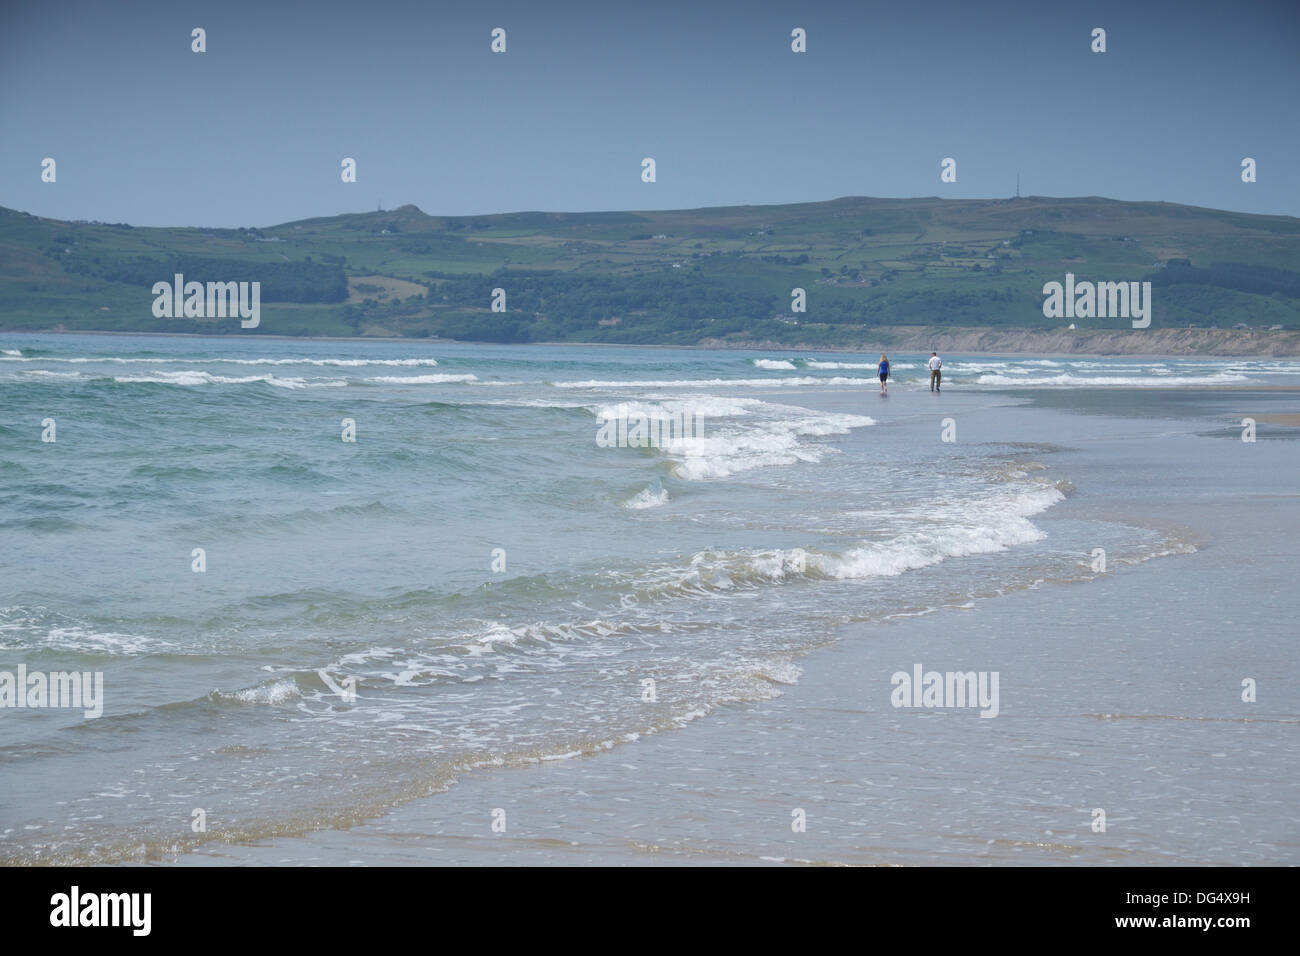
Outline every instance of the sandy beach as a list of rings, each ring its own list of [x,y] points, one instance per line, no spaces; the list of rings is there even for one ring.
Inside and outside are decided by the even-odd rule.
[[[12,505],[0,570],[9,592],[0,614],[8,671],[102,673],[102,713],[24,706],[0,722],[7,787],[0,790],[0,858],[12,864],[695,863],[866,865],[1069,863],[1291,864],[1297,860],[1293,739],[1300,711],[1292,645],[1294,540],[1275,531],[1296,521],[1295,363],[945,356],[943,392],[929,392],[923,355],[896,353],[887,396],[861,355],[375,342],[60,335],[14,338],[0,356],[0,394],[14,414],[4,471]],[[702,433],[652,443],[608,440],[609,426],[675,418],[704,422]]]
[[[684,728],[598,754],[463,775],[449,790],[350,829],[244,846],[215,845],[167,863],[265,865],[814,865],[1163,865],[1288,864],[1300,859],[1300,829],[1287,791],[1291,750],[1299,722],[1293,656],[1258,639],[1278,632],[1277,608],[1249,595],[1288,587],[1287,569],[1300,559],[1297,541],[1269,533],[1275,523],[1300,519],[1300,494],[1251,510],[1222,497],[1196,508],[1143,506],[1152,520],[1195,525],[1200,550],[1128,567],[1086,583],[1056,584],[917,617],[846,627],[836,642],[805,657],[802,677],[774,701],[731,707]],[[889,674],[914,662],[996,661],[1004,682],[1003,712],[995,721],[964,713],[912,713],[891,709]],[[1189,597],[1204,589],[1229,602],[1216,612],[1237,622],[1229,633],[1206,631],[1204,607]],[[1250,707],[1239,700],[1241,676],[1260,677],[1260,703]],[[806,810],[807,832],[791,832],[791,812]],[[1123,617],[1105,610],[1145,605],[1150,613]],[[492,813],[506,811],[507,832],[493,833]],[[1106,810],[1106,832],[1093,831],[1094,809]],[[1214,633],[1215,650],[1205,654],[1202,639]],[[1066,511],[1089,511],[1091,505],[1073,500]]]

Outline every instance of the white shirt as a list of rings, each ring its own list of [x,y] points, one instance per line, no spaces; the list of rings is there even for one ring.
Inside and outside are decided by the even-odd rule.
[[[937,355],[931,357],[928,364],[931,370],[937,370],[941,368],[942,364],[940,359]]]

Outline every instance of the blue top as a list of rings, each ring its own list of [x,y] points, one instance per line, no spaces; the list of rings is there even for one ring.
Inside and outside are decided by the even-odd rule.
[[[889,363],[887,360],[879,363],[879,373],[882,377],[888,375],[889,371]]]

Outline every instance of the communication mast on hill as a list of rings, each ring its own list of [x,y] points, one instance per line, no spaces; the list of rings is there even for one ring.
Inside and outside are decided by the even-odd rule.
[[[1016,185],[1016,189],[1015,198],[1017,199],[1021,198],[1020,193],[1020,176],[1017,172]]]

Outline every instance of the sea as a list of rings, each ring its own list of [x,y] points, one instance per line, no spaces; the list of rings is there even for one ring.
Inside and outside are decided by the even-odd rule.
[[[1300,361],[1279,359],[944,356],[942,391],[930,391],[925,353],[891,353],[893,379],[882,395],[875,354],[215,336],[0,334],[0,864],[219,865],[229,863],[702,864],[1300,863],[1296,591]],[[898,674],[997,674],[997,707],[898,696]],[[57,674],[82,674],[82,699],[52,699]],[[47,675],[52,693],[33,696],[32,674]]]

